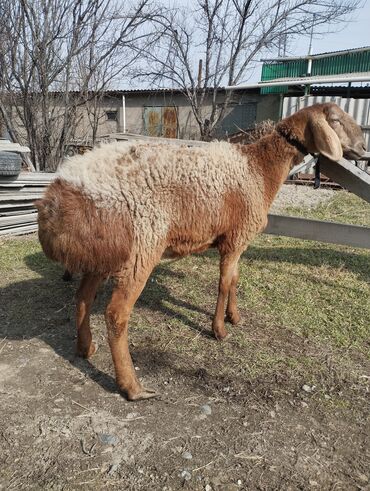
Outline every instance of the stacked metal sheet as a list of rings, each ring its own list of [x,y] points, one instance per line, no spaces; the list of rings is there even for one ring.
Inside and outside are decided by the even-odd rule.
[[[17,176],[0,176],[0,236],[9,235],[20,235],[32,232],[37,230],[37,212],[33,202],[41,197],[47,185],[55,178],[55,174],[51,173],[22,172]]]

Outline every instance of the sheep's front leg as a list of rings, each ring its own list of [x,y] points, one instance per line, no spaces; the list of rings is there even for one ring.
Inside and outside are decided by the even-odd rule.
[[[146,275],[145,280],[133,282],[119,280],[113,292],[112,297],[105,314],[108,333],[108,338],[115,370],[117,384],[120,390],[127,394],[127,398],[131,400],[149,399],[158,395],[154,390],[143,387],[137,378],[135,372],[129,350],[128,341],[128,323],[132,309],[145,284],[147,276]]]
[[[225,304],[226,300],[229,296],[228,306],[232,307],[232,312],[235,313],[234,304],[236,308],[236,284],[238,276],[237,273],[237,265],[241,252],[232,251],[234,252],[221,254],[220,267],[220,271],[219,290],[216,308],[212,326],[215,337],[219,340],[223,339],[228,335],[224,324]],[[229,293],[231,293],[231,305],[230,300]]]
[[[231,324],[235,325],[239,323],[241,319],[237,306],[237,284],[239,280],[239,270],[238,263],[235,267],[231,282],[228,298],[228,301],[226,309],[226,321],[230,322]]]
[[[92,337],[90,327],[90,313],[95,297],[97,289],[103,279],[100,275],[85,274],[82,279],[76,295],[76,316],[77,338],[77,355],[86,358],[91,357],[96,351],[97,347],[92,341]]]

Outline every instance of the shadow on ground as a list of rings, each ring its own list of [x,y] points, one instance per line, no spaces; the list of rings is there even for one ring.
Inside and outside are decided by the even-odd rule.
[[[307,266],[318,267],[324,265],[339,269],[345,268],[355,274],[360,278],[366,281],[370,281],[370,262],[366,256],[345,251],[334,251],[333,249],[317,248],[281,247],[274,247],[268,248],[251,246],[243,256],[247,260],[263,260],[281,263],[299,264]]]
[[[13,283],[1,290],[2,305],[0,309],[0,336],[12,340],[24,340],[37,338],[48,344],[60,356],[108,391],[117,392],[114,379],[94,366],[89,360],[80,359],[75,356],[74,299],[80,276],[75,276],[71,282],[62,281],[63,270],[60,266],[51,263],[41,252],[25,256],[25,262],[29,269],[38,274],[39,278]],[[153,272],[137,303],[138,307],[148,309],[155,314],[173,317],[206,338],[213,338],[211,331],[206,331],[184,313],[180,313],[177,309],[199,313],[208,316],[211,320],[211,313],[197,306],[174,297],[162,283],[169,277],[184,278],[184,273],[172,271],[167,265],[159,265]],[[165,366],[170,366],[171,362],[167,355],[150,347],[149,351],[131,349],[131,354],[136,363],[150,367],[150,372],[161,370]],[[94,305],[92,313],[103,315],[112,289],[112,281],[108,280],[99,290]]]
[[[113,378],[96,367],[88,361],[76,358],[74,352],[75,341],[74,318],[74,296],[78,281],[78,277],[68,284],[62,281],[62,268],[50,262],[41,252],[25,257],[26,266],[38,274],[39,278],[14,283],[1,290],[2,305],[0,309],[0,335],[10,340],[20,340],[37,338],[50,345],[54,351],[106,390],[112,392],[116,392],[116,386]],[[174,297],[165,285],[167,278],[176,277],[180,280],[186,276],[182,273],[173,271],[168,264],[157,266],[153,272],[151,278],[137,303],[138,307],[148,309],[154,314],[177,317],[179,321],[207,338],[211,338],[211,331],[206,331],[184,313],[179,313],[178,308],[184,311],[194,312],[207,316],[210,321],[212,313],[198,306]],[[334,253],[325,249],[271,248],[252,247],[243,257],[249,260],[263,260],[301,264],[316,266],[326,264],[336,268],[343,268],[343,266],[370,281],[370,269],[365,257],[345,252]],[[131,351],[133,359],[151,373],[168,368],[179,371],[180,369],[167,353],[157,349],[148,341],[145,352],[134,347]],[[99,293],[94,308],[95,313],[103,314],[112,287],[109,282]],[[197,368],[181,369],[181,378],[192,378],[191,384],[196,384],[205,377]],[[207,255],[217,260],[217,252],[208,250]],[[218,386],[219,380],[214,380],[214,384]],[[207,385],[212,382],[208,380]]]

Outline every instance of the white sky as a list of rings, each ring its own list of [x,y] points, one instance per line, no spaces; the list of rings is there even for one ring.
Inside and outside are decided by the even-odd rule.
[[[312,45],[312,54],[370,46],[370,0],[363,0],[363,7],[353,14],[346,25],[343,26],[340,31],[329,33],[314,37]],[[309,37],[302,36],[294,41],[290,47],[289,51],[286,56],[302,56],[308,54],[309,44]],[[249,83],[255,83],[260,81],[262,63],[258,63],[254,69],[247,72],[244,78],[238,84]],[[118,88],[124,89],[141,88],[149,88],[149,86],[143,82],[138,82],[137,80],[133,83],[121,81]],[[170,5],[174,6],[179,5],[183,6],[185,2],[191,2],[191,0],[165,0]],[[261,54],[260,58],[272,58],[277,57],[277,53]],[[334,29],[335,26],[330,28]]]

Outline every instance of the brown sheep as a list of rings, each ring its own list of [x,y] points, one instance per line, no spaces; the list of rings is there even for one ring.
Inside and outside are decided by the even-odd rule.
[[[349,158],[357,158],[365,152],[364,142],[360,129],[351,117],[334,104],[318,104],[302,110],[277,124],[275,130],[254,144],[244,145],[216,142],[204,147],[191,147],[144,143],[109,144],[82,156],[76,156],[63,165],[56,180],[48,188],[43,199],[37,203],[39,214],[39,236],[45,255],[61,263],[70,271],[84,273],[77,295],[77,354],[88,358],[97,350],[92,340],[89,323],[90,310],[99,284],[108,276],[114,276],[115,286],[105,314],[109,342],[119,389],[126,393],[129,400],[146,399],[155,396],[155,392],[142,386],[135,374],[128,347],[128,323],[131,312],[152,270],[162,257],[174,258],[216,247],[220,254],[220,275],[218,299],[212,326],[215,337],[220,340],[226,337],[224,318],[226,304],[226,319],[235,325],[240,319],[236,303],[236,290],[238,279],[238,260],[253,238],[266,227],[268,210],[290,169],[308,152],[321,153],[333,161],[339,160],[343,154]]]

